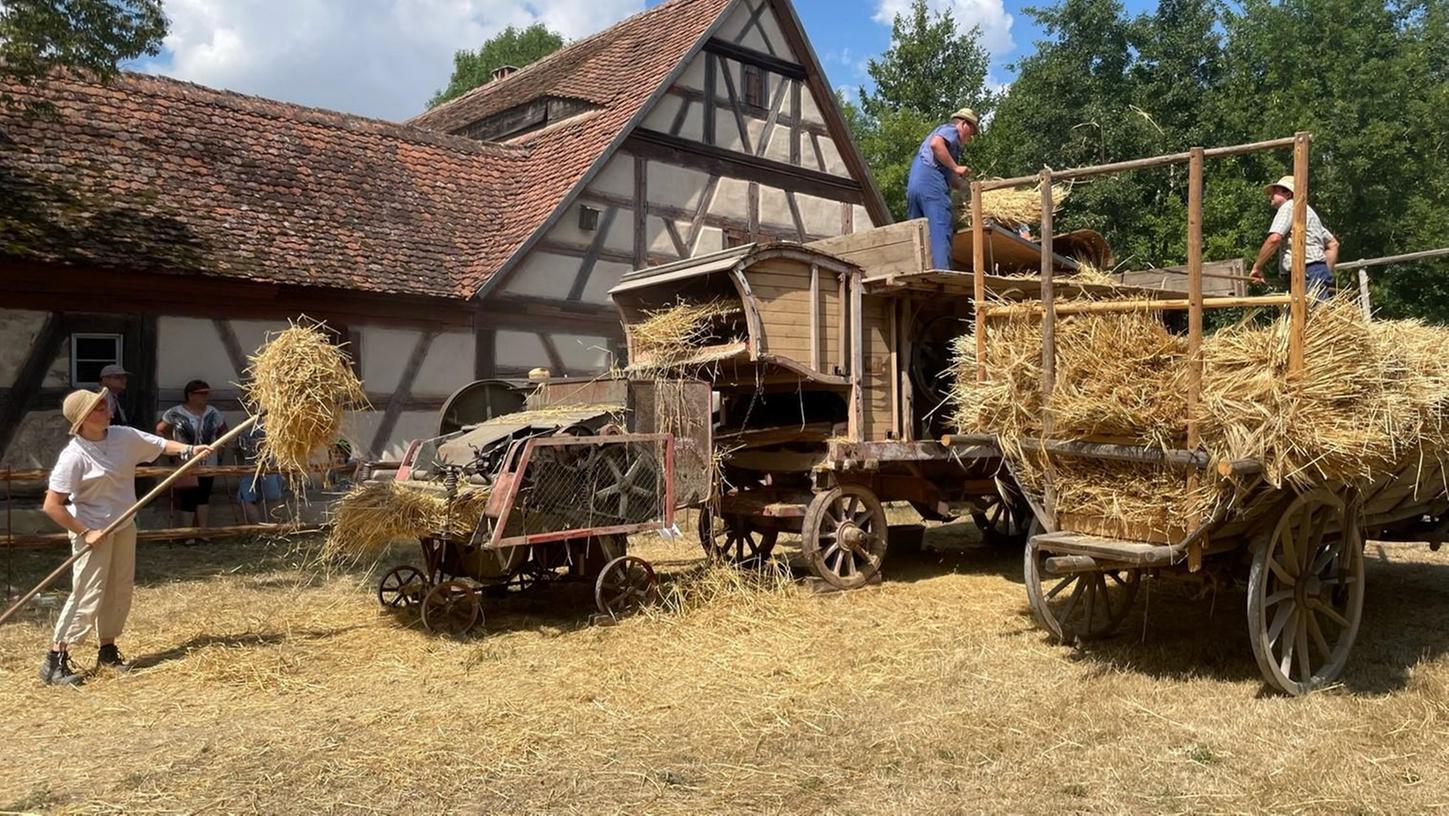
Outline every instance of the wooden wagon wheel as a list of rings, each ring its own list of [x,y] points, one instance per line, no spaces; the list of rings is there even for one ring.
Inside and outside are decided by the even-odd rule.
[[[390,608],[412,608],[421,604],[424,596],[429,590],[431,585],[422,571],[410,565],[403,565],[395,568],[384,575],[378,584],[377,595],[380,605]]]
[[[971,512],[973,521],[981,531],[983,541],[990,546],[1004,548],[1014,548],[1024,544],[1032,515],[1029,507],[1021,497],[1002,491],[981,498],[980,508]]]
[[[475,626],[481,624],[483,616],[476,591],[467,583],[457,580],[449,580],[435,586],[424,598],[422,604],[422,619],[425,627],[432,632],[457,636],[462,636]]]
[[[1060,576],[1047,573],[1045,563],[1051,553],[1038,545],[1034,537],[1041,532],[1040,522],[1033,520],[1024,554],[1024,578],[1033,619],[1058,642],[1067,644],[1109,636],[1115,633],[1132,609],[1140,584],[1140,570],[1120,568],[1083,572]]]
[[[1269,537],[1258,545],[1252,562],[1248,591],[1248,620],[1253,651],[1265,680],[1273,687],[1292,695],[1301,695],[1334,681],[1344,669],[1361,622],[1364,591],[1364,568],[1357,505],[1323,488],[1296,497],[1278,520]]]
[[[700,510],[699,533],[701,543],[710,558],[738,565],[759,565],[769,558],[778,540],[778,531],[753,529],[744,517],[735,515],[722,520],[706,506]]]
[[[653,599],[657,586],[657,579],[651,565],[641,557],[625,555],[611,560],[600,572],[596,581],[595,594],[596,604],[600,612],[616,619],[637,610]]]
[[[844,589],[862,586],[879,572],[886,553],[888,523],[882,506],[872,491],[861,485],[848,484],[835,487],[816,495],[806,510],[802,532],[802,554],[814,573],[829,584]]]

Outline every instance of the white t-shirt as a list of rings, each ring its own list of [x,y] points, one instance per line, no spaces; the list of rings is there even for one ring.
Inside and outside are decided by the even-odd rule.
[[[118,517],[136,501],[134,482],[136,465],[153,461],[164,451],[166,441],[160,437],[125,426],[109,426],[104,440],[93,441],[74,436],[60,454],[51,472],[48,486],[51,491],[71,496],[66,509],[82,523],[94,529],[102,528]]]
[[[1306,215],[1305,265],[1325,261],[1327,244],[1333,236],[1324,226],[1315,210],[1309,205]],[[1278,209],[1269,230],[1270,234],[1277,234],[1282,236],[1280,266],[1285,274],[1291,272],[1292,265],[1291,238],[1293,211],[1293,203],[1291,199],[1284,202]]]

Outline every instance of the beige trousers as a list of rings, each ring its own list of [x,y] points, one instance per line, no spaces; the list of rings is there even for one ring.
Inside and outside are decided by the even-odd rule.
[[[76,646],[94,629],[98,638],[103,641],[113,640],[121,633],[131,605],[133,590],[137,528],[133,522],[120,528],[91,551],[76,561],[72,568],[72,592],[61,611],[55,630],[55,642]],[[85,545],[76,535],[71,534],[72,551],[77,551]]]

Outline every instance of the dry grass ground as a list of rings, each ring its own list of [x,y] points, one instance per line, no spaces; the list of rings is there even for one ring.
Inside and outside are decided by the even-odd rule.
[[[583,589],[554,588],[490,603],[486,635],[460,642],[430,636],[413,621],[382,613],[357,572],[309,579],[286,546],[241,542],[191,549],[161,545],[143,548],[135,610],[122,647],[145,666],[129,675],[102,675],[77,691],[41,688],[34,676],[51,611],[42,609],[0,630],[0,811],[318,813],[929,813],[1132,812],[1416,813],[1449,808],[1449,555],[1407,545],[1369,545],[1367,618],[1343,688],[1302,700],[1263,695],[1244,632],[1242,592],[1229,589],[1195,602],[1183,587],[1152,581],[1148,617],[1134,616],[1128,634],[1081,652],[1047,643],[1026,612],[1018,557],[979,547],[970,528],[933,529],[926,542],[947,551],[894,557],[885,584],[853,593],[815,596],[798,589],[730,592],[679,614],[639,616],[612,627],[590,627]],[[654,542],[640,548],[677,581],[699,565],[691,544]],[[16,559],[15,581],[26,585],[56,561],[54,554]]]

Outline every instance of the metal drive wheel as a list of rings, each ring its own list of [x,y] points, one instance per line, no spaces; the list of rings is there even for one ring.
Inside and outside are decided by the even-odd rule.
[[[422,571],[410,565],[398,566],[385,574],[378,584],[377,599],[382,606],[390,608],[412,608],[421,604],[431,585]]]
[[[651,565],[641,557],[625,555],[611,560],[600,572],[596,581],[595,598],[599,611],[615,619],[636,611],[653,599],[657,586],[657,579]]]
[[[861,485],[848,484],[835,487],[816,495],[806,510],[802,532],[802,554],[813,572],[823,580],[835,587],[846,589],[862,586],[879,572],[886,553],[888,523],[882,506],[872,491]]]
[[[713,511],[706,507],[700,510],[699,527],[699,537],[707,555],[712,559],[739,565],[759,565],[770,556],[778,540],[778,531],[752,529],[745,518],[736,515],[721,520]]]
[[[595,457],[592,470],[594,482],[591,489],[590,504],[594,512],[626,523],[646,520],[656,514],[660,500],[658,477],[652,457],[637,453],[630,457],[628,446],[615,444],[606,447]]]
[[[982,497],[978,508],[971,512],[972,519],[981,531],[983,541],[990,546],[1004,548],[1021,547],[1025,542],[1032,515],[1030,508],[1023,499],[1004,489],[994,494]]]
[[[1047,573],[1044,562],[1052,554],[1038,545],[1034,537],[1041,532],[1040,522],[1033,520],[1024,554],[1024,580],[1033,617],[1057,642],[1071,643],[1109,636],[1116,632],[1133,607],[1140,584],[1140,570],[1121,568],[1082,572],[1060,576]]]
[[[1364,593],[1364,564],[1357,506],[1325,488],[1298,496],[1282,514],[1270,535],[1259,545],[1253,559],[1248,586],[1248,623],[1253,651],[1265,680],[1274,688],[1292,695],[1301,695],[1334,681],[1344,669],[1361,622]]]
[[[482,622],[483,617],[477,593],[469,584],[458,580],[449,580],[437,585],[424,597],[422,605],[422,619],[425,627],[431,632],[461,636]]]

